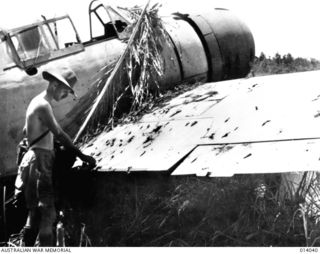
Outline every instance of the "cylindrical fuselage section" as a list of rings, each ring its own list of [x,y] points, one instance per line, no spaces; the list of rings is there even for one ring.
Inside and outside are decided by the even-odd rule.
[[[255,55],[255,47],[253,37],[248,27],[228,10],[222,9],[216,9],[211,12],[204,14],[191,16],[182,14],[177,14],[171,19],[166,19],[166,27],[169,34],[172,39],[180,65],[182,79],[188,79],[196,74],[205,73],[208,81],[218,81],[245,77],[250,72]]]
[[[205,25],[207,30],[203,35],[207,44],[208,49],[209,47],[210,57],[209,62],[212,69],[209,78],[210,81],[215,81],[245,77],[250,72],[255,55],[255,47],[253,37],[248,27],[228,10],[218,9],[214,12],[197,16],[194,20],[201,30],[202,27],[205,21]],[[202,18],[204,22],[199,23],[197,21]],[[215,67],[220,67],[219,69]]]

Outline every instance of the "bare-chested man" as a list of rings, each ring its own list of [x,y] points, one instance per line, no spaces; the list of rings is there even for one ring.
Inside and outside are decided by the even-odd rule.
[[[53,137],[59,140],[65,146],[73,150],[77,156],[83,161],[91,165],[95,165],[95,158],[84,154],[75,146],[70,138],[62,129],[55,118],[52,108],[52,103],[54,100],[58,102],[68,96],[69,93],[74,94],[73,87],[78,80],[72,70],[65,68],[58,71],[45,71],[42,75],[49,83],[47,90],[35,97],[28,106],[26,114],[26,122],[24,130],[27,136],[29,144],[43,134],[47,132],[40,140],[30,147],[29,151],[25,155],[20,165],[19,172],[29,172],[24,188],[26,203],[29,213],[26,225],[24,231],[24,240],[26,246],[33,246],[39,232],[39,238],[40,246],[53,246],[53,226],[56,216],[54,204],[54,197],[52,181],[52,169],[54,160]]]

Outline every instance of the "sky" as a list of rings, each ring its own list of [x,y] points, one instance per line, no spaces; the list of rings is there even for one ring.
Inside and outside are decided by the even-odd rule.
[[[198,13],[217,7],[227,8],[247,24],[251,31],[255,40],[256,50],[257,57],[262,52],[271,57],[278,53],[282,55],[289,53],[296,57],[315,58],[320,60],[320,16],[319,14],[320,0],[229,0],[151,0],[153,3],[158,2],[162,4],[161,13],[166,15],[176,11]],[[40,19],[42,14],[49,18],[65,14],[69,14],[73,20],[82,40],[88,40],[89,36],[89,28],[88,7],[91,0],[9,0],[11,1],[0,0],[0,28],[11,28],[30,23]],[[122,7],[137,5],[143,6],[148,0],[102,0],[101,2],[114,6],[124,6]]]

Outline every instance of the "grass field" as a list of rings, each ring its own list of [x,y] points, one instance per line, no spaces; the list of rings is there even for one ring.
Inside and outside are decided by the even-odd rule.
[[[78,183],[78,191],[74,189],[73,198],[67,202],[69,206],[65,211],[65,217],[66,241],[68,245],[80,245],[81,228],[85,225],[87,238],[92,246],[319,246],[318,214],[314,210],[316,204],[314,196],[307,203],[305,198],[312,188],[306,189],[311,184],[305,182],[300,190],[289,196],[280,192],[284,179],[283,175],[278,174],[266,175],[239,175],[229,178],[170,177],[164,174],[143,174],[121,174],[115,175],[105,174],[75,179]],[[82,246],[89,243],[82,240]],[[79,198],[74,198],[75,193]]]

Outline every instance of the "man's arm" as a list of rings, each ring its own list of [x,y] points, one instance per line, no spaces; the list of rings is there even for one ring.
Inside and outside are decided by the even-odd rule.
[[[73,143],[70,137],[64,132],[59,124],[56,120],[53,114],[52,108],[48,105],[43,105],[38,109],[39,111],[39,116],[41,120],[61,143],[68,148],[69,148],[74,151],[75,155],[81,159],[83,161],[88,163],[92,165],[96,163],[94,158],[90,156],[83,154]]]

